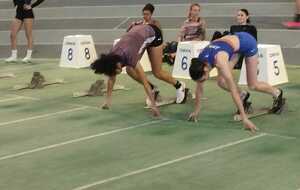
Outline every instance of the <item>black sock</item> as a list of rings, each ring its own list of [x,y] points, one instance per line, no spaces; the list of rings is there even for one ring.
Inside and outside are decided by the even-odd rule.
[[[177,90],[178,89],[181,87],[181,84],[178,80],[174,86]]]

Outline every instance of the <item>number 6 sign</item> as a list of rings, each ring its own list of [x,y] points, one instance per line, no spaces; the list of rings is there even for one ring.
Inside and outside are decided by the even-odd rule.
[[[189,70],[190,64],[192,58],[198,57],[199,53],[211,42],[205,41],[189,41],[185,42],[179,42],[177,50],[176,55],[172,76],[176,78],[191,79],[189,74]],[[210,74],[211,78],[217,75],[217,71],[214,69]]]
[[[61,55],[60,64],[61,67],[74,68],[82,68],[89,67],[92,62],[97,59],[97,56],[94,43],[91,35],[70,35],[72,36],[68,36],[64,37],[63,46]]]

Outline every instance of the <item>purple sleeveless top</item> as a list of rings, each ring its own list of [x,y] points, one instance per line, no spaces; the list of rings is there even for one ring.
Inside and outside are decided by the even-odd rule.
[[[121,37],[120,41],[112,48],[111,53],[113,53],[120,56],[122,60],[122,66],[126,66],[135,67],[137,63],[140,59],[142,56],[144,52],[155,39],[155,32],[152,26],[145,24],[147,25],[138,25],[134,26],[131,30]]]

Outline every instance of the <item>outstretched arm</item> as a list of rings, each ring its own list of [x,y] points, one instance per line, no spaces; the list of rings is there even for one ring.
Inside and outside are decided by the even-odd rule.
[[[194,110],[189,116],[188,120],[191,121],[197,122],[197,118],[200,112],[201,106],[201,99],[203,92],[203,83],[201,82],[197,82],[196,87],[196,94],[195,105]]]
[[[113,88],[116,80],[116,76],[110,76],[109,78],[108,76],[107,85],[107,90],[106,99],[103,105],[102,104],[102,109],[109,109],[111,105],[112,97]]]
[[[235,82],[232,75],[231,70],[227,61],[223,61],[229,58],[228,57],[227,55],[220,55],[218,59],[217,58],[217,63],[216,65],[218,69],[218,70],[225,80],[230,91],[234,102],[240,113],[240,115],[245,127],[245,129],[250,130],[254,133],[256,131],[256,127],[248,118],[245,112],[239,93],[239,91]]]

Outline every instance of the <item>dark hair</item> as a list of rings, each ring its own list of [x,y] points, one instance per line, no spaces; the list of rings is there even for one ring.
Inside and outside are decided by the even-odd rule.
[[[113,76],[117,74],[116,72],[117,66],[117,62],[118,64],[121,60],[121,57],[117,55],[110,53],[108,54],[102,54],[100,58],[94,61],[91,65],[91,69],[97,74],[104,74],[108,76]]]
[[[247,16],[251,15],[250,14],[248,10],[246,9],[240,9],[240,11],[244,12],[246,15]],[[250,18],[248,18],[246,22],[249,24],[250,22],[251,24]]]
[[[193,80],[195,81],[201,78],[204,74],[204,68],[205,64],[197,58],[193,58],[191,61],[191,65],[189,69],[189,73],[192,79]]]
[[[149,3],[145,5],[143,9],[143,11],[150,11],[151,13],[152,15],[155,9],[154,5],[153,5],[150,3]]]

